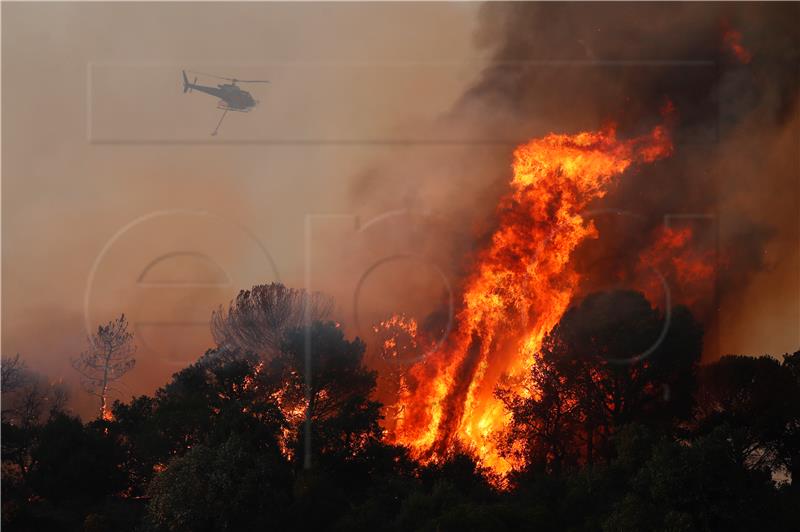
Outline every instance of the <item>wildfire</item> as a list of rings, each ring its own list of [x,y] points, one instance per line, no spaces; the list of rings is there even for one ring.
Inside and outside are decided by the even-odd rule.
[[[580,278],[570,263],[572,253],[584,239],[597,237],[595,226],[580,215],[590,202],[604,196],[615,178],[635,164],[648,163],[671,154],[671,143],[664,127],[656,127],[648,135],[628,140],[618,140],[614,126],[595,132],[582,132],[574,135],[550,134],[520,146],[514,151],[510,190],[498,206],[498,225],[488,246],[478,255],[466,283],[452,336],[446,344],[410,367],[401,380],[397,403],[391,407],[397,415],[389,435],[395,442],[409,447],[413,457],[423,462],[438,462],[455,448],[465,448],[475,455],[482,465],[501,475],[522,464],[515,458],[502,455],[498,439],[511,418],[494,392],[499,383],[516,385],[521,393],[525,388],[524,380],[546,333],[558,322],[574,296]]]

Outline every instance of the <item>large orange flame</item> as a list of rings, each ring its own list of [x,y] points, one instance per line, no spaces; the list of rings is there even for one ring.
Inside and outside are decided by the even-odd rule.
[[[665,127],[656,127],[647,135],[628,140],[618,140],[614,126],[595,132],[582,132],[574,135],[550,134],[520,146],[514,151],[510,190],[498,206],[498,225],[488,246],[478,254],[472,274],[467,278],[452,334],[446,344],[409,368],[400,385],[398,404],[391,406],[396,418],[389,433],[395,442],[409,447],[414,458],[427,463],[442,460],[454,449],[461,448],[473,453],[482,465],[501,475],[520,465],[501,454],[498,439],[511,418],[493,392],[501,381],[518,385],[520,393],[525,393],[524,379],[545,334],[556,324],[566,310],[577,289],[579,277],[570,263],[572,253],[584,239],[596,237],[596,228],[580,215],[590,202],[604,196],[613,180],[633,165],[651,162],[670,154],[672,147]]]

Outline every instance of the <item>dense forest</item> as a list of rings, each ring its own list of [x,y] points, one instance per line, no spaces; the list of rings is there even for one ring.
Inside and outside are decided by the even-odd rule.
[[[338,324],[321,318],[295,298],[257,322],[241,312],[218,312],[212,321],[219,343],[152,394],[106,404],[108,384],[134,367],[124,318],[98,328],[98,338],[115,338],[110,379],[90,381],[101,405],[96,419],[85,422],[70,413],[65,393],[27,370],[20,356],[3,359],[2,464],[2,521],[4,530],[169,531],[255,530],[430,530],[787,530],[800,528],[800,442],[800,352],[778,356],[729,356],[701,365],[703,329],[684,306],[671,309],[669,320],[637,291],[593,293],[571,308],[545,339],[529,377],[532,394],[501,386],[495,391],[512,416],[508,431],[503,434],[502,449],[525,467],[501,479],[482,466],[474,450],[453,446],[447,459],[422,463],[386,438],[382,405],[375,400],[378,374],[365,363],[366,345],[359,339],[348,339]],[[96,353],[76,359],[76,369],[95,370]],[[275,285],[261,289],[266,296],[287,293]],[[666,331],[654,349],[646,350],[661,329]]]

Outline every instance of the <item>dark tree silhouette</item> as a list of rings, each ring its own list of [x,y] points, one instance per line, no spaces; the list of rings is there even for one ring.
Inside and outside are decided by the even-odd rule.
[[[31,482],[37,493],[52,500],[83,498],[85,503],[92,504],[98,497],[115,492],[124,488],[124,473],[119,466],[122,461],[122,453],[115,441],[104,434],[101,426],[90,425],[85,428],[78,419],[64,414],[56,414],[43,427],[36,446],[32,453]]]
[[[601,519],[603,530],[778,530],[787,529],[778,524],[781,517],[773,501],[777,499],[768,473],[746,470],[736,461],[728,435],[723,432],[714,432],[694,440],[688,445],[636,426],[629,426],[619,434],[615,442],[617,459],[597,482],[614,495],[607,500]]]
[[[147,517],[150,525],[157,530],[217,531],[224,530],[267,530],[287,526],[285,516],[291,499],[288,467],[252,446],[249,439],[234,434],[227,441],[212,447],[202,444],[193,447],[184,455],[173,459],[165,471],[152,482],[148,490],[149,500]]]
[[[529,460],[530,467],[503,479],[482,468],[473,450],[454,447],[447,461],[423,464],[409,460],[407,450],[384,442],[378,403],[374,401],[376,374],[364,366],[364,343],[347,339],[339,325],[324,321],[287,327],[292,320],[274,320],[269,354],[222,347],[210,350],[151,395],[113,403],[113,417],[84,423],[59,411],[57,394],[31,371],[22,370],[22,385],[4,389],[3,435],[2,515],[4,530],[104,530],[139,531],[300,529],[305,530],[737,530],[797,528],[798,483],[781,480],[800,476],[800,353],[777,358],[727,357],[697,369],[702,331],[686,309],[677,307],[667,314],[649,305],[639,293],[618,291],[591,295],[569,310],[544,341],[524,394],[510,386],[497,392],[512,412],[512,424],[503,447]],[[495,489],[504,480],[508,489]]]
[[[42,376],[28,369],[23,359],[18,354],[13,357],[3,359],[2,386],[2,421],[21,427],[31,427],[39,423],[47,412],[58,412],[65,409],[67,398],[66,390],[59,382],[51,383]]]
[[[47,419],[60,414],[65,410],[68,397],[66,390],[59,382],[51,383],[44,377],[28,369],[22,359],[18,355],[4,363],[2,395],[2,446],[4,485],[18,484],[26,479],[31,465],[30,452],[39,434],[40,425]]]
[[[351,460],[381,438],[381,430],[378,424],[380,404],[369,399],[375,387],[376,374],[363,366],[365,344],[358,339],[347,341],[340,327],[330,322],[315,322],[309,330],[298,328],[288,333],[280,354],[269,366],[281,386],[278,397],[282,410],[289,416],[295,438],[293,444],[296,452],[306,460],[312,455],[334,457],[344,460]],[[307,422],[310,430],[302,430]],[[306,435],[311,438],[306,447]]]
[[[784,435],[778,443],[778,455],[792,480],[792,488],[795,492],[800,493],[800,393],[796,390],[800,390],[800,350],[790,354],[784,354],[782,366],[792,375],[795,385],[794,401],[788,416]]]
[[[13,357],[3,357],[0,367],[1,373],[0,385],[3,392],[13,391],[20,387],[25,381],[24,376],[25,364],[18,353]]]
[[[700,357],[702,346],[702,330],[685,308],[672,309],[669,321],[638,292],[617,291],[592,294],[566,312],[561,321],[545,339],[530,376],[531,390],[523,397],[507,389],[499,389],[498,394],[510,410],[514,419],[509,435],[508,448],[526,453],[534,464],[547,463],[558,470],[564,461],[592,463],[598,455],[608,459],[610,438],[618,427],[633,421],[666,426],[689,415],[694,381],[694,369]]]
[[[379,405],[369,399],[375,385],[375,375],[361,365],[365,346],[358,340],[348,341],[336,324],[316,322],[308,331],[304,327],[288,331],[281,350],[268,362],[253,353],[231,352],[221,349],[207,352],[198,362],[180,372],[152,398],[140,397],[129,404],[115,403],[112,433],[119,435],[128,456],[126,464],[135,493],[147,493],[151,499],[148,516],[155,529],[237,529],[262,526],[279,519],[290,499],[293,522],[308,526],[330,526],[330,520],[360,499],[374,475],[387,475],[402,455],[380,443]],[[305,470],[307,440],[313,469]],[[310,372],[306,371],[306,354],[311,356]],[[306,351],[306,333],[310,333],[310,351]],[[311,439],[306,439],[307,420]]]
[[[126,484],[122,450],[113,439],[105,434],[103,423],[85,425],[78,419],[61,412],[53,412],[47,421],[29,431],[28,469],[21,477],[7,467],[7,447],[14,444],[6,440],[20,438],[21,428],[3,426],[3,529],[14,530],[83,530],[82,524],[90,512],[103,506],[106,500],[123,490]]]
[[[793,355],[785,357],[783,365],[777,358],[767,357],[726,356],[700,370],[701,380],[694,423],[697,433],[703,435],[711,432],[725,430],[732,445],[732,453],[743,467],[750,469],[762,469],[775,470],[784,466],[791,474],[800,473],[797,469],[797,437],[800,424],[800,384],[792,367],[796,360]]]
[[[143,494],[155,471],[163,470],[173,457],[182,455],[197,445],[219,446],[233,434],[245,435],[254,447],[266,455],[279,455],[279,437],[288,426],[273,398],[279,384],[264,370],[264,365],[255,354],[211,350],[192,365],[175,374],[171,382],[155,392],[155,397],[140,396],[127,404],[118,402],[114,404],[113,411],[115,421],[109,430],[119,436],[128,456],[127,467],[134,494]]]
[[[98,331],[87,339],[89,348],[72,361],[73,368],[82,376],[82,384],[85,390],[99,399],[99,417],[106,419],[110,415],[109,404],[109,396],[113,388],[113,383],[121,378],[135,366],[135,361],[133,357],[136,347],[133,341],[133,333],[128,331],[128,323],[123,313],[121,316],[105,325],[98,326]]]
[[[218,346],[229,351],[254,352],[266,358],[273,356],[279,351],[287,331],[305,324],[325,319],[332,309],[332,299],[318,293],[309,294],[303,290],[288,288],[278,282],[267,285],[258,285],[249,290],[244,290],[225,308],[221,307],[212,313],[211,326],[212,335]]]

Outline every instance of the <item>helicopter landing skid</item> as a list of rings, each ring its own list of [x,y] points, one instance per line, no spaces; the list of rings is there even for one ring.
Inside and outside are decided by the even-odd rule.
[[[216,136],[219,128],[228,111],[241,112],[245,113],[250,111],[250,108],[237,108],[231,107],[221,101],[217,106],[217,109],[223,110],[223,113],[213,132],[212,131],[211,136]]]
[[[228,111],[232,111],[246,113],[250,112],[252,108],[231,107],[221,100],[217,105],[217,109]]]

